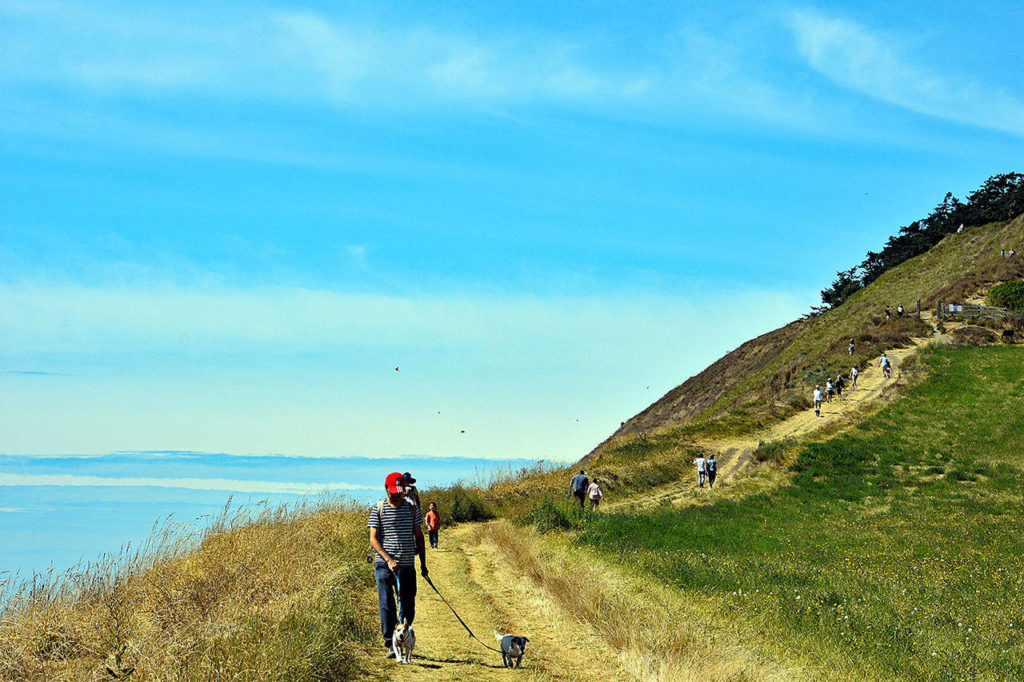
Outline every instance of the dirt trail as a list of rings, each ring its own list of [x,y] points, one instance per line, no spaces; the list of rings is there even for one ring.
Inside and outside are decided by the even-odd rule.
[[[912,347],[891,350],[887,354],[893,366],[893,378],[886,379],[877,364],[860,372],[856,389],[846,388],[842,400],[835,398],[829,403],[822,403],[820,416],[815,415],[813,409],[806,410],[761,432],[741,437],[702,440],[697,443],[707,451],[713,451],[719,463],[716,485],[721,488],[732,486],[751,465],[752,455],[761,441],[768,442],[807,436],[836,422],[879,398],[886,386],[892,384],[898,377],[901,365],[908,356],[916,354],[918,349],[936,337],[915,339]],[[697,502],[709,502],[714,492],[706,485],[703,489],[698,487],[695,469],[693,479],[682,482],[677,481],[652,489],[648,495],[616,501],[607,505],[608,509],[645,508],[668,503]]]
[[[490,647],[499,648],[492,631],[496,629],[503,634],[524,634],[530,638],[520,670],[503,668],[501,654],[487,649],[481,643],[471,638],[452,612],[424,580],[419,577],[415,621],[416,645],[411,664],[401,665],[385,657],[383,646],[366,665],[377,671],[379,679],[402,680],[495,680],[507,675],[516,680],[602,680],[623,678],[615,674],[615,655],[596,634],[589,634],[576,623],[569,623],[555,604],[527,583],[527,578],[510,570],[500,562],[500,554],[487,547],[487,534],[479,531],[484,524],[464,524],[452,530],[441,529],[439,550],[428,549],[427,559],[432,581],[477,637]]]

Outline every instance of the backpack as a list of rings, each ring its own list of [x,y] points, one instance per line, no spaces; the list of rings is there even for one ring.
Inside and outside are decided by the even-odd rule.
[[[378,534],[378,540],[383,541],[382,532],[383,534],[383,505],[385,500],[381,499],[375,505],[378,513],[378,517],[381,522],[381,527]],[[373,564],[375,555],[376,554],[371,545],[366,560],[367,562]]]

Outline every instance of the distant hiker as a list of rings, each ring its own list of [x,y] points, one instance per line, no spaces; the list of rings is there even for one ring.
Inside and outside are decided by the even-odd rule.
[[[884,312],[887,321],[891,320],[891,310],[889,306],[886,306]]]
[[[851,369],[851,390],[856,389],[857,385],[857,380],[859,373],[857,366],[853,366]]]
[[[1015,250],[1012,248],[1011,247],[1008,253],[1008,256],[1012,258],[1013,257],[1015,256]]]
[[[851,357],[854,353],[855,347],[854,339],[851,338],[849,342],[848,348],[848,352]]]
[[[403,476],[406,493],[406,498],[418,506],[420,506],[420,500],[418,490],[415,485],[416,479],[412,477],[411,473],[405,472]]]
[[[710,453],[706,463],[707,475],[710,488],[713,488],[717,473],[717,461],[714,453]]]
[[[817,385],[814,390],[813,395],[813,401],[815,414],[820,417],[820,410],[823,398],[823,393],[820,385]]]
[[[964,225],[965,224],[961,223],[958,228],[957,231],[958,234],[962,233],[964,229]]]
[[[880,359],[879,363],[885,377],[886,378],[891,378],[891,365],[890,361],[885,353],[883,353]]]
[[[1000,253],[1001,253],[1001,257],[1005,258],[1006,257],[1006,253],[1005,249],[1002,249]]]
[[[904,314],[905,310],[901,303],[897,308],[897,316],[898,318],[902,318]]]
[[[702,453],[699,453],[697,458],[693,461],[697,466],[699,487],[703,488],[706,476],[706,467],[707,461]]]
[[[438,548],[438,536],[440,525],[440,518],[437,509],[437,505],[432,500],[429,504],[429,509],[424,518],[424,522],[427,528],[429,537],[430,547],[436,549]]]
[[[831,403],[833,395],[835,394],[835,387],[832,378],[828,378],[826,382],[825,391],[825,398],[827,403]]]
[[[587,492],[590,482],[582,468],[579,473],[572,478],[570,484],[570,493],[568,497],[575,497],[579,503],[581,510],[584,506]]]
[[[422,577],[427,578],[428,574],[425,558],[425,545],[421,527],[423,521],[420,508],[407,499],[405,482],[402,474],[395,472],[386,476],[385,487],[387,497],[377,502],[370,510],[368,523],[370,544],[375,553],[374,570],[378,590],[381,630],[385,646],[388,650],[387,659],[395,656],[392,646],[392,635],[398,622],[404,622],[409,625],[413,623],[415,615],[416,582],[415,557],[419,556]],[[397,592],[398,599],[397,612],[395,597]]]
[[[838,398],[842,401],[842,392],[845,386],[845,381],[842,375],[840,373],[835,380],[834,385],[835,391]]]
[[[592,510],[596,510],[600,502],[603,497],[603,493],[599,485],[599,481],[595,478],[590,484],[587,491],[588,497],[590,501]]]

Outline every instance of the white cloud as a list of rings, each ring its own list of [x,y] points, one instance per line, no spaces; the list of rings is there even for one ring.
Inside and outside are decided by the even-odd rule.
[[[182,477],[112,477],[65,474],[28,474],[0,473],[0,486],[113,487],[151,487],[261,494],[312,494],[342,490],[377,490],[379,486],[374,486],[336,482],[315,483]],[[24,510],[0,508],[0,512],[15,512]]]
[[[915,63],[913,59],[902,54],[898,38],[875,33],[866,27],[851,21],[825,16],[815,11],[794,11],[788,19],[795,36],[799,52],[811,67],[839,84],[883,101],[920,113],[1020,135],[1024,134],[1024,103],[1018,96],[1001,88],[994,88],[960,74],[944,72]]]

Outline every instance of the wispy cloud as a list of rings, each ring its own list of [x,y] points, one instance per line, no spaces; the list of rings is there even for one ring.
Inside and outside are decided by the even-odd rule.
[[[45,124],[51,118],[26,111],[34,99],[56,87],[89,97],[130,97],[322,107],[347,111],[419,113],[432,110],[510,116],[541,106],[566,106],[616,117],[682,124],[721,115],[820,134],[852,126],[830,124],[828,120],[843,113],[814,98],[807,89],[779,79],[764,68],[766,55],[751,50],[743,32],[717,35],[665,25],[651,35],[641,58],[626,50],[612,54],[583,34],[569,38],[555,33],[457,30],[425,24],[387,24],[309,11],[269,11],[227,15],[154,16],[66,3],[61,6],[26,4],[0,7],[10,26],[1,33],[7,58],[0,65],[0,82],[24,90],[21,104],[1,119],[0,124],[22,128]],[[151,144],[182,148],[185,153],[216,153],[224,144],[213,130],[177,130],[164,124]],[[254,131],[245,137],[249,144],[227,145],[237,157],[315,164],[336,163],[321,152],[284,152],[253,139]],[[88,107],[86,130],[118,130],[127,138],[146,138],[134,120],[105,124],[93,107]],[[50,135],[77,129],[74,121],[55,121],[48,126]]]
[[[0,369],[0,373],[25,376],[70,376],[68,373],[58,372],[35,370],[12,370]]]
[[[170,478],[144,477],[114,477],[62,474],[26,474],[0,473],[0,486],[116,487],[150,487],[245,493],[288,494],[314,494],[326,491],[349,490],[376,490],[379,486],[373,486],[336,482],[314,483],[183,477]],[[22,511],[14,508],[0,511]]]
[[[789,24],[795,36],[799,52],[811,67],[839,84],[883,101],[920,113],[1024,136],[1024,102],[1016,95],[1003,88],[992,86],[957,73],[941,72],[915,62],[914,58],[905,54],[898,36],[884,35],[858,23],[813,11],[801,10],[789,14]]]
[[[524,295],[412,296],[365,295],[289,287],[271,287],[249,290],[177,288],[101,288],[73,285],[0,284],[0,351],[14,357],[42,353],[83,355],[134,352],[214,353],[261,352],[289,353],[336,350],[354,346],[381,347],[397,346],[490,348],[507,343],[510,323],[517,325],[517,336],[532,343],[561,343],[584,332],[594,339],[623,341],[639,326],[659,326],[670,310],[682,315],[695,313],[698,304],[680,298],[651,296],[598,298],[544,298]],[[718,301],[724,303],[772,301],[771,307],[799,308],[791,295],[756,291]],[[621,322],[620,328],[608,329],[607,322],[613,316]],[[714,305],[704,298],[700,309]]]
[[[385,26],[334,20],[315,12],[276,11],[239,17],[206,17],[202,23],[173,17],[156,18],[128,12],[116,14],[72,4],[55,11],[54,6],[27,3],[0,8],[14,27],[7,30],[6,65],[0,73],[7,82],[45,81],[60,82],[89,90],[149,94],[191,94],[293,101],[319,101],[343,107],[363,107],[388,102],[500,104],[511,100],[632,97],[646,88],[645,74],[592,65],[584,47],[545,36],[501,36],[497,40],[425,26]],[[56,57],[52,58],[54,44],[62,45]]]

